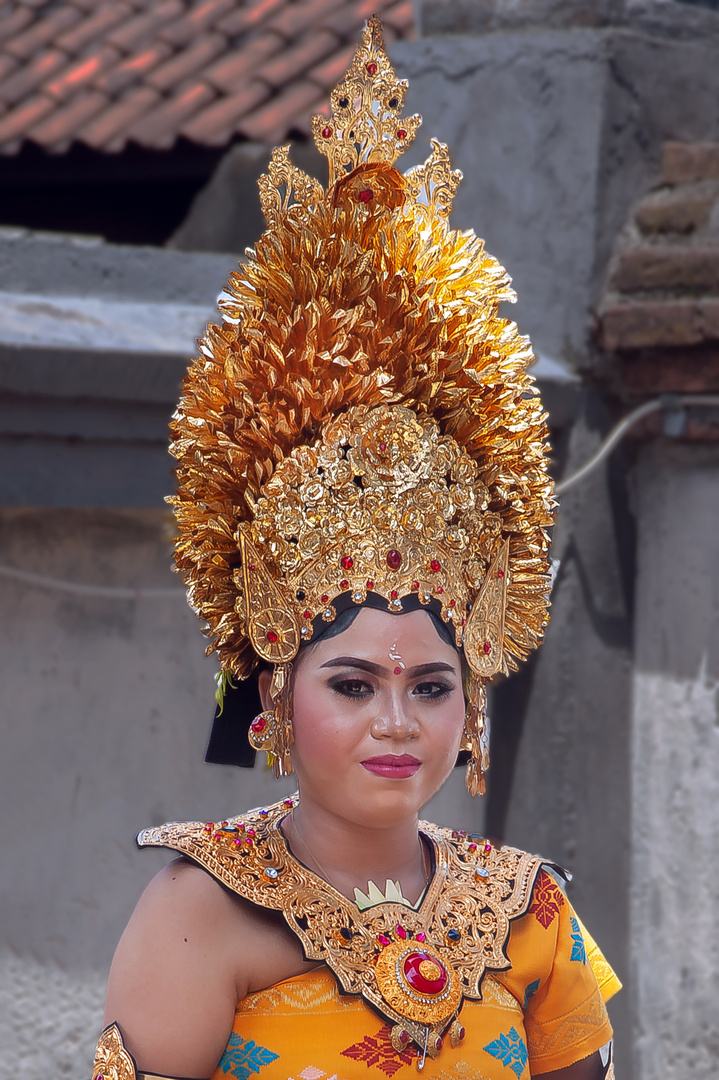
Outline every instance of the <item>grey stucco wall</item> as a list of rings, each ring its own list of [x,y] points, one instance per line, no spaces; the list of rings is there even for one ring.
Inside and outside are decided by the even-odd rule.
[[[586,370],[596,363],[591,341],[594,313],[612,246],[632,202],[655,180],[663,141],[716,138],[719,131],[719,66],[716,61],[719,38],[719,17],[704,12],[717,31],[715,37],[703,32],[704,21],[697,22],[694,34],[671,32],[672,19],[602,29],[504,30],[472,36],[471,18],[461,34],[443,33],[415,42],[393,42],[390,52],[399,74],[410,81],[407,110],[421,113],[424,121],[413,146],[401,160],[402,168],[425,160],[431,135],[448,144],[453,164],[465,173],[450,219],[456,228],[473,228],[511,273],[520,301],[510,314],[530,336],[538,353]],[[657,5],[677,9],[673,24],[692,23],[694,12],[676,4]]]
[[[0,620],[2,752],[0,756],[0,866],[0,1080],[38,1080],[43,1076],[78,1078],[89,1076],[94,1045],[100,1030],[106,977],[115,945],[143,887],[170,856],[134,848],[138,829],[169,820],[213,820],[281,797],[295,788],[291,778],[278,782],[262,762],[251,771],[203,764],[213,705],[215,663],[205,658],[199,619],[188,609],[179,580],[170,571],[170,527],[165,510],[59,510],[45,509],[0,510],[0,563],[52,578],[105,586],[177,588],[176,595],[125,600],[68,594],[0,577]],[[462,769],[458,769],[425,812],[429,818],[449,825],[482,830],[482,806],[465,793]]]
[[[719,448],[658,443],[643,451],[637,475],[638,542],[642,557],[638,567],[632,723],[632,758],[633,762],[631,902],[635,1077],[642,1080],[715,1077],[719,1054],[719,1022],[716,1005],[719,989],[719,871],[715,852],[719,832],[719,544],[716,533],[719,504]]]

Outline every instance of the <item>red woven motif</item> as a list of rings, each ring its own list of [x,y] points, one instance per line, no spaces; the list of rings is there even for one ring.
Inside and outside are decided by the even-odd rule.
[[[411,1048],[399,1053],[393,1047],[390,1038],[391,1026],[387,1024],[382,1026],[374,1037],[365,1036],[362,1041],[354,1044],[341,1052],[343,1055],[359,1061],[364,1061],[368,1068],[375,1066],[384,1072],[387,1076],[392,1077],[402,1066],[411,1064],[417,1052]]]
[[[529,913],[533,913],[543,928],[547,929],[555,919],[564,903],[564,898],[561,890],[545,871],[541,871],[536,880],[533,892],[533,902],[529,909]]]

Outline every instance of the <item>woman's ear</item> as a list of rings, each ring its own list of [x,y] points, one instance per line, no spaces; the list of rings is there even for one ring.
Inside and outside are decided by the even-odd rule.
[[[273,711],[274,707],[270,693],[270,689],[272,677],[272,671],[268,668],[263,668],[258,675],[257,680],[260,698],[263,710],[269,711]]]

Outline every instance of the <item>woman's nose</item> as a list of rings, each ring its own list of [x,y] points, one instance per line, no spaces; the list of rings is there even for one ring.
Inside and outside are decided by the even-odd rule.
[[[378,739],[399,739],[416,737],[419,731],[419,726],[417,722],[405,709],[400,702],[387,703],[385,708],[376,716],[371,725],[371,734]]]

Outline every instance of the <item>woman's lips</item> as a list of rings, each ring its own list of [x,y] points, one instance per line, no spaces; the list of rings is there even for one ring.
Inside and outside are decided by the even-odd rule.
[[[368,771],[375,775],[393,779],[403,779],[413,776],[421,766],[421,762],[411,755],[382,755],[372,757],[361,762],[362,766]]]

